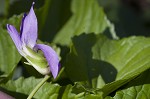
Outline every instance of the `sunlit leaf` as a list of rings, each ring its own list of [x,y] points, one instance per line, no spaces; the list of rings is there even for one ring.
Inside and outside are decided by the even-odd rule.
[[[113,27],[111,23],[107,20],[106,16],[103,11],[103,9],[99,6],[97,1],[95,0],[73,0],[72,2],[71,9],[73,14],[69,21],[68,21],[55,37],[54,42],[57,43],[64,45],[69,45],[73,36],[82,34],[83,32],[85,33],[89,33],[94,32],[96,34],[103,33],[106,28],[110,27],[111,30],[110,30],[112,34],[110,35],[114,38],[117,38],[113,29]]]
[[[95,44],[92,50],[94,59],[99,59],[107,62],[113,65],[114,67],[117,71],[117,75],[115,81],[104,86],[105,87],[101,89],[103,89],[105,94],[112,92],[121,86],[125,84],[149,68],[150,68],[150,56],[149,52],[150,48],[150,38],[140,37],[134,37],[133,35],[133,37],[121,39],[122,40],[107,40],[104,44],[103,42],[102,47],[100,44],[101,40]]]
[[[112,97],[108,96],[108,97],[105,98],[107,99],[111,99],[109,98],[116,99],[136,99],[134,98],[139,99],[149,99],[150,97],[150,86],[149,82],[150,84],[150,78],[149,80],[150,74],[150,69],[146,71],[139,76],[123,87],[122,86],[122,90],[118,90],[114,96]]]
[[[82,35],[74,37],[73,40],[73,44],[71,48],[70,54],[68,54],[65,66],[65,70],[69,78],[73,81],[88,81],[86,84],[84,83],[85,88],[90,88],[88,87],[94,88],[94,86],[97,86],[92,81],[100,75],[101,75],[106,84],[100,91],[104,91],[104,96],[107,95],[122,86],[130,81],[143,72],[149,68],[150,68],[150,56],[149,52],[150,48],[150,40],[149,38],[141,37],[134,37],[126,38],[119,40],[111,40],[102,35],[97,36],[99,35],[90,34],[86,35],[87,34],[82,34]]]

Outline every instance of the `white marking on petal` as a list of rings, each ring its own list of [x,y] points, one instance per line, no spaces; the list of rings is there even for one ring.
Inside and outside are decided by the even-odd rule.
[[[37,57],[29,51],[29,49],[25,46],[23,46],[23,52],[25,53],[25,57],[28,56],[29,56],[33,58],[37,59]],[[31,50],[32,50],[32,49],[31,48]]]
[[[26,58],[27,61],[40,73],[44,75],[46,75],[50,73],[50,71],[49,67],[45,68],[41,68],[41,67],[34,64],[28,59]]]

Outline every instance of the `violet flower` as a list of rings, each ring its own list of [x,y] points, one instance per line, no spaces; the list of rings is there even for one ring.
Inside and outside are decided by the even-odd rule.
[[[24,14],[20,28],[20,33],[18,33],[15,27],[11,25],[7,24],[7,28],[8,32],[12,39],[17,49],[22,56],[25,57],[28,62],[40,73],[44,75],[51,73],[49,72],[51,71],[54,78],[56,78],[58,74],[59,68],[59,58],[56,52],[49,46],[42,44],[36,44],[37,36],[37,32],[38,28],[37,23],[37,19],[33,9],[34,3],[34,1],[28,14],[29,15]],[[42,52],[42,54],[40,53],[39,52],[40,49]]]

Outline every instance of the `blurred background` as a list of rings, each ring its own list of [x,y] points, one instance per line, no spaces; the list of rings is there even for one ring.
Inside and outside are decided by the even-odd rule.
[[[104,7],[105,12],[108,17],[109,20],[115,24],[115,28],[118,35],[119,36],[121,37],[135,35],[140,35],[149,36],[150,34],[150,0],[99,0],[99,4]]]
[[[71,0],[23,0],[1,0],[0,3],[0,21],[11,17],[14,15],[19,15],[24,12],[28,12],[33,1],[37,4],[35,4],[35,9],[37,9],[36,13],[38,18],[39,24],[39,32],[47,33],[44,37],[40,35],[40,39],[48,41],[53,41],[51,40],[55,37],[54,36],[66,22],[69,18],[70,18],[71,14],[70,8]],[[108,18],[115,26],[115,30],[118,36],[122,38],[123,37],[125,37],[133,35],[137,35],[150,36],[150,0],[98,0],[99,5],[103,7],[106,14]],[[46,10],[47,6],[49,10]]]

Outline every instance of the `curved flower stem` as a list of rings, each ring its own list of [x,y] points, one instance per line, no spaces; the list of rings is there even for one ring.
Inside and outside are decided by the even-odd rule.
[[[49,75],[45,75],[44,79],[38,84],[30,94],[27,99],[32,99],[32,98],[38,90],[50,77]]]

